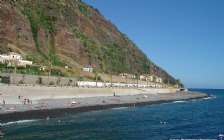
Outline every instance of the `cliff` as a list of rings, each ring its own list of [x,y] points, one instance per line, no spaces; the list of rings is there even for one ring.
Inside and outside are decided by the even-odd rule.
[[[33,1],[0,1],[0,53],[6,53],[12,51],[20,53],[25,59],[33,61],[37,65],[45,65],[50,62],[55,69],[59,69],[65,66],[69,66],[71,68],[70,73],[75,74],[84,66],[90,65],[99,72],[104,73],[110,73],[117,74],[121,72],[125,72],[134,74],[139,73],[152,73],[163,78],[165,82],[174,83],[175,79],[164,70],[153,63],[147,57],[127,36],[123,34],[109,21],[105,20],[98,10],[78,0],[74,1],[75,0]]]

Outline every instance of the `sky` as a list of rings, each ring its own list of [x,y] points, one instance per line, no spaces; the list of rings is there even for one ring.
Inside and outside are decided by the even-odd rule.
[[[180,80],[187,88],[213,88],[224,89],[224,7],[224,0],[81,0],[84,2],[98,9],[103,16],[117,26],[120,31],[128,36],[148,57],[152,61],[157,65],[165,70],[175,78]]]

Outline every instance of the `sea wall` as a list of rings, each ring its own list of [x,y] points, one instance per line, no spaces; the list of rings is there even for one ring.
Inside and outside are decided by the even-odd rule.
[[[162,88],[154,89],[156,88],[144,88],[140,89],[132,88],[106,88],[78,87],[67,86],[59,87],[60,86],[55,87],[39,86],[22,86],[10,85],[6,85],[2,84],[4,85],[0,85],[2,95],[6,95],[9,97],[16,98],[20,95],[33,100],[44,99],[50,99],[55,98],[53,99],[62,98],[82,98],[86,97],[107,96],[113,96],[114,94],[119,96],[124,95],[132,95],[143,94],[164,93],[173,93],[177,91],[180,91],[180,89]]]

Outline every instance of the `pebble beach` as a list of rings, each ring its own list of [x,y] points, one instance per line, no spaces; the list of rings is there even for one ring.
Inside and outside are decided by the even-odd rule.
[[[105,92],[105,96],[91,96],[81,97],[69,96],[61,98],[38,98],[39,94],[34,96],[25,97],[33,93],[26,94],[26,96],[22,95],[19,93],[16,94],[11,92],[9,88],[6,88],[8,91],[1,92],[1,100],[6,100],[4,105],[3,101],[0,105],[0,118],[1,122],[8,122],[21,120],[40,119],[44,119],[47,117],[51,117],[53,118],[67,116],[85,112],[101,110],[112,108],[121,107],[135,107],[147,105],[166,103],[177,101],[186,101],[205,98],[210,97],[210,95],[198,92],[188,92],[190,91],[182,92],[182,91],[171,93],[148,93],[144,90],[140,90],[143,92],[136,92],[136,94],[127,95],[115,93],[115,92],[107,94]],[[119,89],[120,93],[122,93],[122,90],[125,91],[124,89]],[[26,87],[31,89],[33,87]],[[92,91],[89,88],[88,91]]]

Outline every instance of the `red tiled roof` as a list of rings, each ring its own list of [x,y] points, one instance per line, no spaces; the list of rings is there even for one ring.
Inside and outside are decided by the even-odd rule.
[[[18,53],[14,52],[10,52],[7,54],[14,55],[21,55]]]

